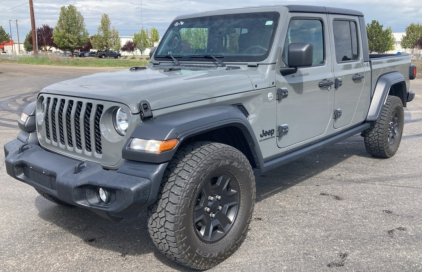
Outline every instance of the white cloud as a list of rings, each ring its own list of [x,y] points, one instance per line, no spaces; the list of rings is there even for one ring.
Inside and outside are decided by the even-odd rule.
[[[70,4],[75,5],[84,17],[87,28],[91,35],[96,33],[102,14],[106,13],[110,16],[112,23],[122,36],[130,35],[140,30],[142,23],[147,28],[156,27],[162,36],[171,21],[178,15],[218,9],[263,5],[279,5],[281,0],[263,0],[259,2],[248,0],[216,0],[212,1],[196,0],[181,0],[177,1],[165,0],[142,0],[142,17],[141,13],[141,0],[121,0],[117,1],[103,0],[34,0],[36,21],[38,26],[45,24],[55,26],[59,16],[61,6]],[[299,4],[329,6],[359,10],[365,14],[366,21],[377,20],[386,27],[391,26],[394,32],[404,32],[406,27],[411,23],[422,23],[422,1],[415,1],[405,0],[399,1],[383,0],[332,0],[305,0]],[[4,0],[7,5],[0,5],[0,25],[9,32],[9,20],[18,20],[21,41],[30,30],[29,9],[28,4],[5,12],[7,9],[20,5],[19,1]],[[283,0],[282,4],[298,4],[296,0]],[[12,24],[12,35],[16,38],[16,27]]]

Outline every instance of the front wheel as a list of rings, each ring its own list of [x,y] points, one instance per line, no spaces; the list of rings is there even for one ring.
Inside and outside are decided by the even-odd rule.
[[[387,100],[382,110],[380,119],[372,124],[370,128],[363,133],[365,145],[367,152],[376,157],[385,158],[389,158],[395,155],[400,145],[404,126],[404,114],[403,105],[401,99],[395,96],[388,96]]]
[[[206,142],[197,142],[181,148],[170,163],[165,173],[161,186],[161,191],[155,204],[148,209],[148,224],[149,232],[154,243],[160,251],[170,259],[190,268],[203,270],[211,268],[231,256],[245,239],[253,210],[255,197],[255,180],[249,161],[239,150],[223,144]]]

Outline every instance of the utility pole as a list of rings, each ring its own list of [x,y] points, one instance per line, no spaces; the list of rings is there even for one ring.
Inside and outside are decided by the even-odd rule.
[[[10,36],[12,41],[13,40],[11,28],[11,22],[14,20],[9,20],[10,32]],[[12,56],[13,54],[14,49],[13,51],[13,49],[14,45],[12,45]]]
[[[17,31],[18,45],[18,53],[20,56],[20,49],[19,34],[18,25],[18,21],[16,18],[16,25]]]
[[[32,36],[34,52],[34,56],[37,57],[38,57],[38,45],[36,42],[37,38],[36,31],[35,19],[33,5],[33,1],[31,0],[29,0],[30,12],[31,22],[32,32]]]

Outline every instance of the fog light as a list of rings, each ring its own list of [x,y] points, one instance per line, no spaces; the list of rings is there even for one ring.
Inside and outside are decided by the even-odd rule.
[[[27,121],[28,115],[24,113],[22,113],[21,116],[20,120],[24,123]]]
[[[99,196],[101,201],[105,203],[108,203],[110,200],[110,193],[106,190],[102,188],[99,188]]]

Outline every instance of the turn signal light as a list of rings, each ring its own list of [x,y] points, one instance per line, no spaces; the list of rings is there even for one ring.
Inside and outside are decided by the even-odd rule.
[[[178,140],[176,139],[172,139],[170,140],[164,141],[160,144],[159,153],[170,150],[174,149],[177,145],[178,144]]]

